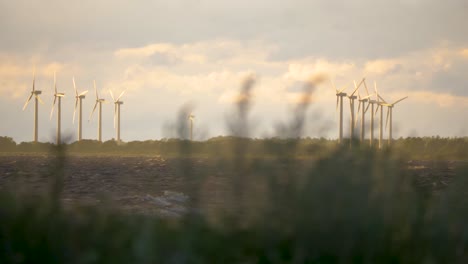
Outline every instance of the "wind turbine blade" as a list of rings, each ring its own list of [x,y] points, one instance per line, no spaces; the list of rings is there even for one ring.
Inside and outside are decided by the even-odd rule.
[[[126,91],[125,89],[123,92],[122,90],[122,92],[117,99],[118,102],[119,100],[123,95]]]
[[[342,89],[338,91],[338,93],[342,93],[347,87],[349,84],[348,82],[345,86],[344,85]]]
[[[361,105],[362,103],[363,102],[359,101],[358,106],[358,110],[357,114],[359,115],[361,109]]]
[[[33,82],[32,91],[35,91],[35,80],[36,72],[36,68],[34,65],[33,76]]]
[[[25,103],[23,107],[23,112],[27,106],[28,105],[30,101],[33,96],[33,93],[31,93],[29,97]]]
[[[55,94],[57,94],[56,79],[56,73],[54,70],[54,88]]]
[[[391,104],[394,105],[408,98],[408,96],[405,97],[400,99],[393,103]]]
[[[379,96],[377,88],[377,84],[375,80],[374,83],[374,89],[377,97],[377,101],[381,100],[379,98]]]
[[[54,101],[51,111],[50,116],[50,121],[52,118],[53,114],[56,100],[57,96],[56,98],[55,96]]]
[[[113,94],[112,90],[109,90],[111,97],[115,103],[115,101],[116,101]]]
[[[97,89],[95,80],[93,80],[94,87],[95,91],[96,100],[100,99],[99,98]]]
[[[354,127],[358,127],[357,126],[360,116],[358,113],[355,119]]]
[[[378,94],[378,99],[379,97],[381,101],[382,100],[384,103],[388,103],[384,100],[386,99],[384,99],[379,95]]]
[[[77,95],[78,97],[78,93],[76,87],[74,76],[73,77],[73,84],[76,97]]]
[[[368,88],[365,81],[364,80],[364,84],[363,82],[367,95],[370,95],[369,92]]]
[[[87,94],[88,92],[88,90],[85,91],[79,94],[79,96],[82,96]]]
[[[89,118],[88,122],[91,120],[94,113],[97,107],[98,103],[98,102],[97,100],[92,111]]]
[[[331,82],[333,88],[335,89],[336,93],[338,93],[338,90],[335,85],[333,81],[334,80],[330,78],[330,82]]]
[[[74,124],[76,112],[78,105],[78,100],[80,99],[76,98],[75,100],[75,104],[73,116],[73,124]]]
[[[350,107],[350,115],[353,116],[354,114],[352,106],[351,99],[349,100],[350,104],[349,103]]]
[[[354,95],[361,85],[365,80],[365,79],[364,77],[358,85],[357,86],[355,81],[354,80],[355,89],[351,95],[352,97]]]
[[[390,108],[388,108],[387,111],[386,126],[385,128],[387,129],[388,125],[389,118],[390,112]]]
[[[337,94],[342,93],[345,89],[346,91],[347,86],[348,88],[349,83],[349,81],[346,85],[342,86],[343,87],[339,89],[341,90],[337,90]]]
[[[355,119],[355,125],[354,123],[355,128],[357,126],[360,115],[361,107],[361,103],[363,102],[359,102],[358,106],[358,110],[357,115]]]
[[[364,112],[365,113],[367,113],[368,110],[371,104],[372,103],[368,103],[366,108]]]
[[[37,95],[35,96],[41,104],[45,104],[44,103],[41,98]]]
[[[359,86],[355,83],[357,82],[353,81],[354,83],[355,89],[351,95],[349,96],[353,96],[359,88]]]
[[[378,103],[374,114],[378,114],[377,113],[379,109],[379,107],[383,107],[380,105]]]

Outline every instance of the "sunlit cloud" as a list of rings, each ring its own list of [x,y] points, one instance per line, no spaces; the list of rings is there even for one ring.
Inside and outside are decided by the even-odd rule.
[[[468,49],[463,49],[460,51],[460,55],[465,58],[468,58]]]
[[[43,82],[45,79],[52,80],[54,71],[60,71],[64,66],[63,64],[56,62],[48,62],[44,60],[40,60],[36,57],[30,58],[22,58],[9,55],[0,55],[0,95],[3,97],[18,98],[24,96],[27,91],[32,88],[33,74],[35,71],[36,80]]]
[[[372,74],[379,75],[386,74],[394,72],[400,68],[402,63],[395,59],[388,59],[386,60],[375,60],[366,62],[365,67],[364,65],[364,70],[367,74],[372,75]]]
[[[468,108],[468,97],[461,96],[457,96],[447,93],[439,93],[427,91],[401,91],[397,92],[394,92],[389,95],[390,100],[385,99],[391,103],[395,100],[408,96],[412,104],[419,104],[430,105],[439,107],[444,108]]]

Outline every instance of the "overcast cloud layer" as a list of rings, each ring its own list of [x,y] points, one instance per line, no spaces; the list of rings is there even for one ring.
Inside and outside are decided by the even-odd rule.
[[[394,111],[395,136],[466,136],[468,129],[464,118],[468,110],[468,34],[467,21],[468,1],[450,1],[274,1],[152,1],[4,1],[0,0],[0,133],[21,141],[30,141],[32,137],[33,104],[24,113],[21,109],[31,89],[33,65],[37,68],[37,87],[43,91],[44,105],[40,105],[40,140],[51,140],[55,125],[49,118],[52,96],[53,71],[58,71],[58,89],[68,94],[63,103],[64,132],[73,133],[76,129],[70,121],[73,113],[72,76],[76,78],[78,90],[92,90],[92,80],[96,80],[100,93],[110,100],[109,89],[117,93],[127,88],[122,109],[122,136],[124,140],[149,139],[171,136],[167,129],[176,117],[178,109],[187,103],[195,104],[196,138],[227,134],[226,122],[242,78],[254,72],[259,80],[254,89],[254,105],[251,116],[255,124],[254,136],[271,136],[278,122],[286,120],[293,106],[298,100],[302,82],[315,73],[328,73],[341,86],[365,76],[372,91],[375,82],[386,100],[391,101],[409,95]],[[333,87],[327,82],[314,93],[305,136],[336,137],[335,100]],[[90,92],[84,102],[84,138],[96,138],[96,123],[87,121],[94,103],[94,95]],[[114,137],[112,125],[113,105],[104,106],[104,140]]]

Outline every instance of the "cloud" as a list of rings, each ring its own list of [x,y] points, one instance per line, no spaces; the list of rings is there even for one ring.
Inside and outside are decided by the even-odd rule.
[[[364,71],[368,74],[383,75],[381,74],[395,73],[402,68],[402,67],[401,63],[397,60],[388,59],[386,60],[377,60],[369,61],[366,63],[364,67]]]
[[[65,65],[54,61],[48,62],[39,57],[17,57],[6,54],[0,54],[0,94],[4,97],[18,98],[24,96],[27,90],[32,89],[33,73],[35,70],[36,80],[38,82],[43,82],[44,80],[53,78],[54,71],[60,71]]]
[[[460,55],[465,58],[468,58],[468,49],[463,49],[460,51]]]
[[[354,70],[356,70],[356,65],[352,63],[348,62],[333,62],[329,60],[323,59],[316,59],[310,58],[305,60],[293,61],[288,64],[288,70],[283,77],[296,81],[302,81],[308,79],[311,75],[320,74],[331,75],[335,77],[342,77],[350,74]]]
[[[60,70],[67,74],[74,75],[79,72],[80,83],[86,83],[97,77],[104,89],[127,90],[137,92],[156,92],[162,89],[175,91],[182,96],[190,96],[201,93],[209,94],[220,102],[227,102],[231,90],[236,89],[239,80],[248,73],[255,72],[262,78],[256,89],[260,95],[274,102],[279,102],[296,86],[314,74],[323,73],[333,78],[338,87],[352,80],[366,76],[368,81],[377,80],[383,92],[391,92],[395,90],[447,92],[462,95],[466,93],[463,83],[468,82],[463,73],[468,69],[468,63],[459,57],[465,50],[448,45],[410,53],[400,57],[372,60],[334,60],[323,57],[309,57],[287,60],[275,60],[273,55],[280,48],[275,45],[256,40],[245,42],[234,40],[216,39],[207,41],[183,44],[165,43],[155,43],[140,47],[117,49],[106,57],[102,56],[93,61],[91,55],[84,55],[87,61],[82,64],[73,65],[46,59],[41,57],[35,59],[31,57],[11,56],[0,63],[0,75],[3,81],[1,92],[6,95],[12,92],[10,86],[23,87],[12,93],[15,96],[25,92],[26,86],[17,83],[29,83],[30,74],[23,70],[30,66],[32,60],[36,60],[38,71],[38,78],[46,77],[51,78],[54,70]]]
[[[406,103],[424,105],[431,107],[450,108],[468,108],[468,97],[463,96],[459,96],[444,92],[418,91],[394,91],[387,94],[385,98],[387,102],[392,103],[396,100],[408,96]]]

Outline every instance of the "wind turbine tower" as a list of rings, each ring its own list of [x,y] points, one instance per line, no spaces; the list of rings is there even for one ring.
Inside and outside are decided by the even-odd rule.
[[[57,100],[58,98],[57,107],[57,119],[56,138],[56,143],[57,145],[61,144],[61,99],[66,95],[63,93],[59,93],[57,92],[56,79],[56,74],[54,71],[54,99],[50,117],[51,120],[54,112],[54,108]]]
[[[351,115],[350,130],[351,133],[350,134],[351,141],[354,139],[355,135],[354,136],[355,130],[355,111],[354,113],[355,105],[355,100],[358,98],[355,94],[359,88],[362,83],[364,82],[365,78],[363,78],[359,85],[356,85],[356,82],[354,82],[355,89],[352,94],[348,96],[348,97],[350,101],[350,111]]]
[[[365,136],[365,114],[367,113],[370,103],[369,105],[368,103],[366,108],[366,103],[370,101],[369,99],[371,96],[371,95],[361,98],[359,92],[358,95],[359,99],[358,114],[357,112],[358,118],[360,113],[361,113],[361,120],[360,137],[360,141],[363,142],[364,142]],[[362,113],[361,111],[362,108]]]
[[[379,148],[380,150],[383,146],[383,106],[388,103],[379,95],[377,90],[377,86],[375,86],[376,93],[377,95],[377,99],[378,99],[376,112],[376,114],[380,107],[379,129]]]
[[[393,135],[392,134],[392,121],[393,109],[396,104],[408,98],[408,96],[407,96],[398,100],[393,103],[389,104],[383,104],[383,105],[388,107],[387,114],[386,125],[387,127],[390,121],[389,131],[388,144],[390,146],[392,142]]]
[[[95,80],[94,82],[94,86],[96,98],[96,101],[94,107],[90,116],[89,120],[92,120],[93,113],[94,113],[98,105],[99,105],[98,116],[98,141],[101,142],[102,142],[102,103],[106,103],[105,99],[99,98],[98,92],[97,90]]]
[[[189,115],[190,127],[190,140],[193,141],[193,123],[195,118],[196,117],[192,114]]]
[[[33,130],[34,138],[34,142],[37,143],[38,141],[38,100],[42,105],[43,103],[39,96],[41,93],[41,91],[35,89],[35,70],[34,68],[33,77],[33,82],[32,89],[31,93],[23,107],[23,111],[24,111],[29,103],[33,96],[35,97],[34,119],[34,132]]]
[[[343,97],[345,97],[348,95],[347,94],[343,92],[346,88],[348,86],[345,86],[340,90],[337,89],[333,81],[333,80],[330,79],[331,83],[334,88],[336,92],[336,98],[337,96],[336,105],[336,111],[338,111],[338,106],[339,108],[339,142],[341,145],[343,138]]]
[[[371,110],[370,129],[370,146],[373,146],[374,140],[374,129],[375,111],[375,106],[377,103],[377,107],[378,109],[378,104],[379,102],[375,100],[369,99],[369,100],[368,108],[370,104]],[[377,91],[377,87],[376,82],[374,82],[374,86],[376,95],[378,94]]]
[[[78,137],[78,141],[81,141],[82,139],[82,101],[85,97],[88,91],[87,90],[79,94],[76,88],[75,80],[73,76],[73,82],[75,94],[75,105],[73,117],[73,124],[75,119],[76,110],[79,104],[79,110]]]
[[[120,107],[123,103],[123,101],[120,101],[120,99],[123,95],[125,92],[125,90],[123,91],[117,99],[115,99],[111,90],[110,89],[110,93],[112,98],[114,102],[114,128],[116,128],[116,140],[119,144],[121,142],[120,133]]]

